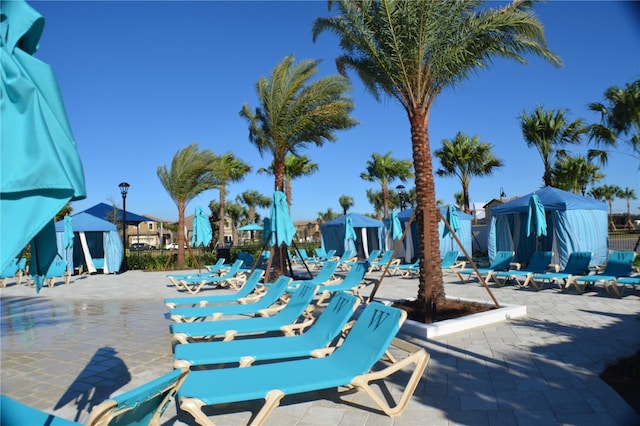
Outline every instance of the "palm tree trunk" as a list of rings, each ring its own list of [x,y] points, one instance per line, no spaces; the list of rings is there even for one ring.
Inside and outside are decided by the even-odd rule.
[[[177,242],[178,246],[176,266],[177,269],[183,269],[184,265],[185,255],[184,249],[185,239],[184,229],[185,225],[185,203],[181,201],[178,205],[178,209],[179,217],[178,223]]]
[[[432,322],[437,304],[445,302],[445,295],[442,275],[438,231],[439,216],[437,211],[434,179],[428,131],[428,113],[415,110],[410,116],[413,159],[414,160],[416,195],[417,195],[416,220],[419,238],[419,257],[421,261],[421,266],[419,279],[418,300],[423,304],[425,312],[425,322]]]
[[[383,216],[385,219],[389,217],[388,209],[389,210],[388,204],[389,194],[387,184],[383,182],[382,186],[383,206]]]
[[[219,211],[219,222],[218,247],[224,247],[224,228],[225,218],[224,214],[225,208],[225,187],[221,186],[219,189],[220,204]]]

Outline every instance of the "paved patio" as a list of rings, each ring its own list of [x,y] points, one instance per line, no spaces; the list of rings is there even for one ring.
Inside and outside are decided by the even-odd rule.
[[[429,366],[405,413],[397,418],[387,418],[363,395],[336,389],[286,398],[268,420],[268,424],[307,425],[596,425],[639,425],[640,416],[597,376],[605,366],[640,349],[640,296],[633,292],[620,299],[608,297],[602,289],[579,295],[572,291],[563,294],[551,286],[542,291],[490,286],[498,301],[504,304],[526,304],[528,313],[526,317],[425,341],[410,337],[406,338],[425,347],[431,355]],[[0,291],[2,312],[1,325],[1,392],[21,401],[70,419],[84,421],[90,409],[112,394],[118,394],[169,371],[172,365],[171,339],[168,332],[170,323],[162,299],[179,294],[162,272],[130,271],[120,275],[75,276],[67,287],[61,283],[36,295],[34,289],[11,284]],[[220,425],[243,425],[249,422],[256,404],[249,403],[216,408],[210,418]],[[417,281],[386,277],[376,298],[391,299],[414,297],[417,291]],[[462,285],[452,277],[446,277],[447,296],[490,301],[486,291],[476,283]],[[162,418],[165,425],[195,424],[189,415],[177,412],[173,403]],[[396,394],[402,381],[393,379],[386,384],[391,394]],[[208,290],[217,294],[225,290]]]

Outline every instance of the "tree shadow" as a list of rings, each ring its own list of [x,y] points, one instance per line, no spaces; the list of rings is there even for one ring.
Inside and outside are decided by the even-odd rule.
[[[122,359],[117,356],[117,351],[111,347],[106,346],[97,350],[85,367],[78,375],[54,407],[55,411],[72,402],[76,408],[75,422],[79,420],[83,412],[89,412],[96,406],[110,397],[115,392],[131,381],[131,376],[126,365]]]
[[[420,402],[444,413],[449,422],[460,424],[502,424],[506,425],[541,424],[614,424],[625,425],[640,424],[640,416],[597,376],[607,364],[628,353],[635,353],[640,346],[637,335],[640,324],[638,314],[623,314],[584,309],[573,313],[585,320],[585,326],[568,325],[552,321],[527,318],[512,320],[510,327],[483,328],[460,335],[428,341],[425,346],[431,355],[428,370],[414,396]],[[488,344],[500,340],[501,344]]]

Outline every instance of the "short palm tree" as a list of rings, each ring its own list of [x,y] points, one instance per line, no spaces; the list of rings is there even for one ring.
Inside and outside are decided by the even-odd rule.
[[[271,201],[271,197],[264,195],[257,191],[253,190],[248,190],[243,192],[236,197],[236,201],[243,204],[247,206],[247,219],[249,223],[256,223],[256,208],[269,208]]]
[[[381,188],[383,200],[383,217],[386,218],[389,216],[389,190],[388,185],[395,180],[398,179],[404,182],[413,177],[412,164],[411,160],[398,160],[391,157],[391,152],[387,152],[386,154],[382,155],[375,153],[372,154],[371,159],[367,161],[366,172],[361,173],[360,177],[364,180],[372,182],[378,182]]]
[[[435,156],[440,160],[441,166],[436,173],[440,176],[456,176],[462,185],[463,203],[462,205],[465,213],[470,213],[469,183],[472,177],[477,176],[485,176],[490,175],[496,169],[503,166],[503,162],[492,154],[492,144],[481,142],[479,136],[470,137],[459,131],[453,140],[444,139],[442,142],[442,147],[435,152]]]
[[[622,189],[616,185],[604,185],[602,186],[593,188],[590,192],[591,196],[598,200],[607,202],[609,207],[609,226],[612,230],[616,230],[615,224],[613,220],[613,214],[612,209],[613,201],[617,198],[621,198]]]
[[[220,165],[220,170],[219,174],[220,182],[218,186],[219,194],[219,217],[220,219],[218,223],[219,228],[218,239],[218,247],[224,247],[224,220],[225,214],[226,188],[229,183],[241,181],[245,176],[245,175],[251,171],[251,167],[246,163],[238,158],[233,154],[229,152],[219,157],[218,161]]]
[[[334,75],[311,81],[317,72],[319,60],[305,60],[295,64],[293,56],[286,56],[273,70],[269,78],[260,78],[255,87],[260,106],[252,110],[246,103],[239,114],[249,122],[249,139],[258,149],[261,155],[268,152],[273,156],[274,187],[275,191],[284,191],[285,177],[285,159],[288,153],[297,155],[299,150],[310,144],[322,146],[325,141],[334,142],[336,138],[336,131],[350,129],[358,123],[350,115],[354,107],[352,99],[346,93],[352,89],[346,77]],[[285,249],[281,247],[276,253],[274,263],[276,265],[275,276],[281,275]]]
[[[322,32],[329,31],[337,35],[343,54],[337,59],[338,69],[344,74],[348,68],[356,72],[366,87],[377,100],[383,93],[397,100],[405,110],[410,123],[417,198],[416,217],[419,238],[419,257],[421,264],[418,292],[418,298],[425,310],[425,320],[432,321],[432,307],[446,300],[440,263],[438,225],[440,217],[436,205],[435,187],[429,137],[429,115],[435,99],[443,90],[460,84],[478,69],[490,66],[495,58],[507,58],[526,64],[525,54],[533,53],[559,66],[561,60],[547,48],[542,25],[533,12],[533,2],[529,0],[517,0],[495,10],[478,1],[459,0],[445,1],[419,0],[365,0],[356,2],[348,0],[337,0],[329,4],[336,6],[339,12],[337,16],[316,19],[312,30],[314,41]]]
[[[589,104],[588,108],[592,111],[600,113],[601,117],[601,123],[592,125],[589,132],[591,140],[608,146],[615,147],[620,139],[628,145],[632,153],[640,160],[640,79],[626,84],[624,88],[610,87],[604,93],[606,103],[597,102]]]
[[[566,153],[561,147],[567,144],[580,144],[581,138],[589,129],[583,125],[582,119],[578,119],[572,122],[568,122],[567,117],[568,111],[564,109],[545,111],[544,107],[539,105],[530,113],[523,112],[520,116],[520,123],[524,139],[528,147],[535,147],[538,151],[542,159],[544,168],[543,178],[544,186],[552,186],[552,170],[555,159],[559,155],[566,155]]]
[[[638,199],[634,190],[634,189],[627,187],[623,188],[625,189],[621,189],[618,195],[621,198],[626,200],[627,214],[627,225],[630,230],[634,228],[633,224],[631,220],[631,214],[630,201]]]
[[[587,185],[592,184],[605,177],[599,171],[600,167],[584,156],[572,156],[564,155],[557,158],[552,171],[552,185],[553,187],[579,194],[585,195]]]
[[[353,197],[346,195],[341,195],[338,200],[340,205],[343,210],[343,215],[347,215],[349,209],[354,206],[354,201]]]
[[[177,152],[173,158],[170,169],[165,165],[157,167],[157,175],[165,189],[178,208],[178,218],[177,241],[178,247],[177,268],[184,268],[184,251],[185,237],[184,233],[185,217],[185,210],[187,203],[204,191],[218,187],[221,183],[218,157],[210,150],[198,151],[198,143],[193,143],[186,148]]]

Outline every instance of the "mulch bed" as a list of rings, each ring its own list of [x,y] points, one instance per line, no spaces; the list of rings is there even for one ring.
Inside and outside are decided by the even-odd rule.
[[[628,404],[634,408],[636,412],[640,413],[640,351],[634,355],[627,358],[620,359],[614,364],[607,367],[599,376],[622,397]]]
[[[457,318],[494,309],[494,306],[491,306],[473,302],[451,300],[447,300],[445,303],[437,305],[436,314],[434,321],[439,321]],[[424,322],[425,314],[422,306],[415,300],[409,300],[397,302],[393,305],[407,311],[407,318],[419,322]]]

